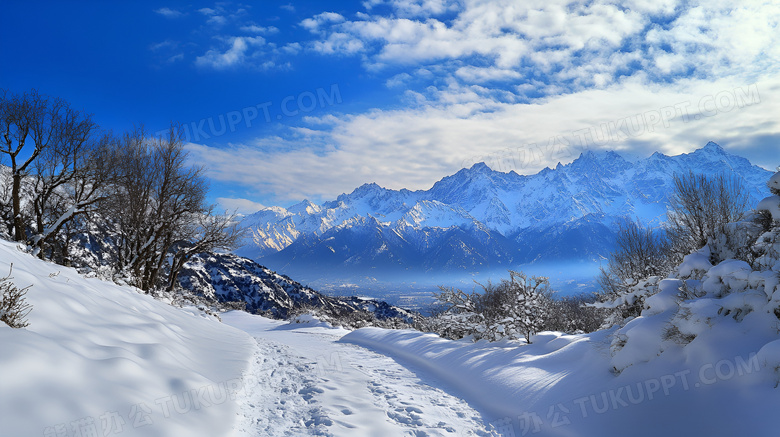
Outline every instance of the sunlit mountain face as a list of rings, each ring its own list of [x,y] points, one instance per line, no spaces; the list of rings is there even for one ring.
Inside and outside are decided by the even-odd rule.
[[[442,284],[472,279],[497,279],[509,268],[520,268],[554,277],[552,281],[565,291],[585,291],[600,262],[608,256],[614,244],[614,224],[619,219],[628,216],[658,227],[664,222],[668,197],[672,191],[674,175],[688,172],[738,175],[749,190],[754,204],[768,193],[765,182],[771,173],[711,142],[692,153],[672,157],[658,153],[633,163],[613,152],[585,152],[568,165],[559,165],[529,176],[495,171],[481,162],[442,179],[427,190],[389,190],[370,182],[319,206],[306,200],[289,208],[271,207],[245,217],[242,223],[249,235],[236,253],[254,259],[271,268],[327,289],[338,284],[358,284],[388,291],[397,283]]]

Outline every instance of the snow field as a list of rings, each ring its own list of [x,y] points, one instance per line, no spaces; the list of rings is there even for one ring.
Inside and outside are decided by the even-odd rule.
[[[459,398],[438,388],[439,380],[433,375],[422,376],[402,366],[390,358],[351,344],[337,342],[348,331],[328,327],[310,318],[300,318],[304,323],[287,324],[240,312],[229,312],[222,317],[226,323],[248,332],[257,338],[260,351],[254,366],[246,377],[247,381],[260,380],[259,389],[250,391],[244,399],[239,398],[242,413],[241,425],[235,437],[320,435],[341,436],[495,436],[487,428],[480,414]]]
[[[41,261],[21,252],[12,243],[0,242],[0,269],[4,275],[13,262],[13,282],[20,287],[31,285],[26,298],[33,307],[27,328],[14,330],[0,323],[0,437],[36,436],[98,436],[107,435],[136,436],[216,436],[229,434],[237,406],[226,391],[246,367],[254,349],[254,341],[243,332],[202,316],[196,311],[186,312],[140,294],[136,290],[95,279],[85,279],[71,269]]]
[[[780,395],[772,382],[776,374],[762,364],[760,355],[761,339],[753,341],[743,338],[739,328],[718,329],[713,336],[688,350],[667,350],[651,363],[634,364],[617,376],[610,371],[610,332],[571,336],[552,333],[537,334],[530,346],[511,342],[488,343],[444,340],[435,335],[409,331],[393,331],[376,328],[364,328],[345,335],[341,341],[358,344],[396,359],[401,363],[422,370],[417,375],[435,375],[450,392],[458,393],[503,436],[533,435],[544,436],[716,436],[769,435],[780,426],[780,421],[774,411],[780,403]]]

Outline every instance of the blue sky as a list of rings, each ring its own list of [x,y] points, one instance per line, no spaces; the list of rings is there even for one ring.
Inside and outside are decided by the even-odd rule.
[[[163,2],[55,2],[5,1],[0,16],[0,86],[19,93],[30,88],[65,99],[91,113],[102,127],[120,132],[142,122],[153,133],[176,121],[185,125],[192,163],[206,165],[212,186],[211,198],[226,208],[250,212],[266,205],[289,205],[305,198],[321,202],[370,181],[389,188],[425,189],[444,176],[483,160],[496,170],[530,173],[573,160],[583,149],[615,150],[629,157],[690,152],[710,140],[769,169],[780,164],[780,6],[761,2],[646,0],[607,1],[603,0],[367,0],[363,1]]]

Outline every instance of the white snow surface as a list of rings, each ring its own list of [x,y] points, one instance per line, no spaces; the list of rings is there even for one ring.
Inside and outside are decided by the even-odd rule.
[[[13,282],[19,287],[32,285],[27,294],[27,302],[33,305],[28,328],[12,329],[0,322],[0,437],[121,435],[126,436],[221,436],[230,433],[237,404],[225,396],[228,382],[240,377],[255,349],[254,342],[246,333],[201,316],[197,310],[180,310],[141,294],[135,289],[81,276],[74,270],[42,261],[19,251],[12,243],[0,242],[0,270],[4,277],[13,262]],[[200,391],[200,405],[192,403],[192,390]]]
[[[775,195],[766,198],[761,201],[757,207],[758,210],[764,210],[769,212],[772,216],[773,220],[780,220],[780,196]]]
[[[350,332],[303,315],[288,323],[236,311],[223,314],[221,324],[193,309],[179,310],[138,293],[135,289],[79,276],[74,270],[39,261],[8,243],[0,243],[0,257],[5,265],[14,263],[14,282],[19,286],[32,285],[27,298],[33,306],[29,327],[15,330],[0,325],[0,436],[224,436],[235,437],[323,435],[334,436],[519,436],[592,437],[615,436],[770,436],[780,430],[780,372],[780,324],[772,309],[780,298],[780,260],[767,256],[756,271],[743,261],[729,259],[712,265],[706,248],[686,258],[678,270],[678,278],[655,278],[644,286],[654,289],[642,314],[619,328],[583,335],[544,332],[532,338],[533,343],[452,341],[418,331],[365,328]],[[682,280],[699,292],[695,298],[679,301]],[[775,230],[757,239],[762,244],[780,248]]]
[[[607,330],[588,335],[564,335],[557,333],[541,333],[530,346],[513,343],[474,343],[444,340],[434,335],[410,331],[392,331],[375,328],[364,328],[346,335],[342,341],[361,345],[392,357],[418,371],[418,375],[434,375],[452,392],[460,395],[502,435],[575,436],[763,436],[773,435],[780,424],[776,409],[780,401],[780,391],[775,387],[776,375],[773,368],[767,369],[765,363],[776,363],[780,356],[780,346],[777,341],[758,349],[760,342],[739,337],[738,330],[717,333],[724,342],[714,342],[683,352],[666,353],[651,363],[636,364],[617,376],[610,371],[609,336]]]
[[[386,356],[339,340],[350,331],[333,328],[310,317],[297,318],[298,323],[289,324],[241,312],[230,312],[223,316],[224,322],[248,332],[258,340],[259,350],[243,384],[250,389],[239,399],[241,416],[236,437],[321,435],[338,436],[486,436],[497,435],[488,430],[480,413],[458,397],[440,388],[442,383],[437,375],[405,366]]]

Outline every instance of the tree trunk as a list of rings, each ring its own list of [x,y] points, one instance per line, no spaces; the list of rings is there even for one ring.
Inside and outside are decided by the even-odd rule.
[[[20,174],[14,174],[13,177],[12,198],[14,219],[13,218],[14,226],[14,230],[15,234],[14,237],[16,241],[26,241],[26,237],[23,220],[21,216],[21,206],[20,202],[21,190],[21,180],[22,178]]]
[[[174,290],[177,280],[179,274],[184,264],[189,260],[189,255],[183,253],[180,257],[177,253],[173,260],[169,277],[169,283],[167,289],[168,293]]]

